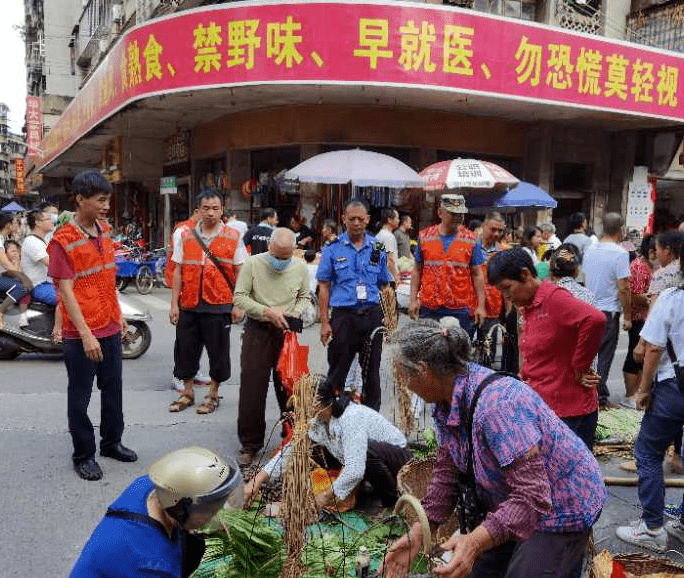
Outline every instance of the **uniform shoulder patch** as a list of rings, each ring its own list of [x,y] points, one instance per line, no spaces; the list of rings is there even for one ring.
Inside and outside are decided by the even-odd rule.
[[[339,238],[336,236],[333,237],[325,242],[324,245],[324,246],[328,246],[334,243],[338,242]]]

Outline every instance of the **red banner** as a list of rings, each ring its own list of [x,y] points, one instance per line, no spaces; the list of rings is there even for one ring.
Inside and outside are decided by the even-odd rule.
[[[27,96],[27,109],[26,116],[27,138],[27,156],[38,157],[42,157],[42,152],[41,145],[43,137],[43,125],[42,102],[41,97],[35,96]]]
[[[16,195],[22,196],[26,194],[25,177],[25,160],[22,158],[14,158],[16,181]]]
[[[186,11],[145,23],[125,33],[46,138],[43,165],[50,161],[96,124],[134,100],[171,91],[257,84],[326,84],[411,86],[463,93],[483,94],[535,103],[542,102],[684,121],[684,95],[680,93],[680,73],[684,68],[684,55],[625,42],[575,33],[543,25],[444,6],[387,2],[369,3],[283,3],[263,5],[250,2]]]

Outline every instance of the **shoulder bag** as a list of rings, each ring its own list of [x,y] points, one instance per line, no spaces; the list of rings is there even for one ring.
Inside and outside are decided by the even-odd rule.
[[[517,378],[517,376],[504,372],[495,372],[484,378],[476,388],[466,419],[463,402],[460,408],[460,417],[467,430],[467,465],[465,474],[459,474],[456,500],[458,513],[460,533],[472,532],[485,519],[487,508],[477,495],[477,484],[474,472],[472,432],[474,412],[481,393],[486,386],[502,377],[510,377]],[[462,399],[465,400],[465,391]]]
[[[216,257],[211,252],[207,246],[201,238],[194,227],[191,230],[195,238],[202,248],[205,254],[212,262],[223,276],[231,291],[234,292],[234,284],[229,277],[225,270],[221,265]]]

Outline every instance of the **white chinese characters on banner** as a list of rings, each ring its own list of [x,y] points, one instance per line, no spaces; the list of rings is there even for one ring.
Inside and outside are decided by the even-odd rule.
[[[27,156],[41,157],[42,153],[43,124],[42,101],[41,97],[35,96],[27,96],[27,110],[26,114],[27,136]]]

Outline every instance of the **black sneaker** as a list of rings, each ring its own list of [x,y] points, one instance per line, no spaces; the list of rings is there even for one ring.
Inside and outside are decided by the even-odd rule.
[[[100,480],[103,476],[102,471],[94,458],[90,458],[74,464],[74,469],[81,478],[88,481],[93,481]]]

